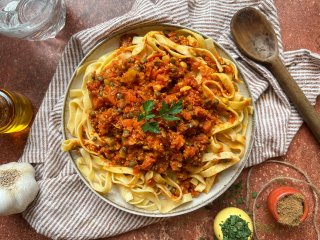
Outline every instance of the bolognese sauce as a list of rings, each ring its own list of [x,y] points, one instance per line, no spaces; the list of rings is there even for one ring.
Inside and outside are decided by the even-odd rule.
[[[205,96],[201,86],[197,82],[194,72],[200,67],[199,62],[190,58],[178,59],[169,54],[157,52],[144,61],[135,56],[114,60],[98,74],[94,72],[92,76],[93,81],[87,83],[92,105],[92,110],[89,115],[90,122],[95,132],[102,138],[107,139],[106,143],[92,145],[88,144],[88,149],[92,148],[102,156],[118,166],[132,167],[136,173],[143,171],[151,170],[163,174],[173,174],[181,184],[183,191],[197,194],[190,183],[186,181],[188,177],[187,166],[193,167],[202,166],[202,156],[209,144],[209,137],[212,136],[211,129],[220,121],[216,113],[216,105]],[[158,113],[163,103],[171,105],[182,99],[182,111],[176,115],[181,120],[173,121],[167,121],[161,118],[156,119],[161,133],[144,132],[142,128],[145,120],[138,121],[138,117],[141,113],[143,102],[151,100],[155,103],[153,111]],[[177,37],[172,31],[164,33],[173,41],[180,44],[193,46],[191,42],[184,36]],[[132,36],[128,36],[129,39],[123,39],[123,52],[132,40]],[[207,65],[215,72],[215,63],[208,60]],[[150,181],[150,185],[155,184]]]

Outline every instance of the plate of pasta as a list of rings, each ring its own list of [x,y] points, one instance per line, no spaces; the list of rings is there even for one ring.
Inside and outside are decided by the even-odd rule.
[[[210,38],[194,30],[175,25],[163,24],[159,25],[143,25],[120,32],[105,38],[91,50],[81,62],[72,77],[66,92],[62,117],[63,135],[62,150],[67,151],[77,172],[85,184],[98,196],[115,207],[134,214],[155,217],[175,216],[195,210],[209,203],[221,195],[235,180],[242,170],[248,158],[252,146],[254,127],[254,108],[249,89],[237,64],[225,50]]]

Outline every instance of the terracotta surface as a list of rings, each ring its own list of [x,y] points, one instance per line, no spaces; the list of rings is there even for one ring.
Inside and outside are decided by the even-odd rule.
[[[0,37],[0,87],[21,92],[31,100],[36,112],[40,105],[66,43],[73,33],[124,13],[130,9],[133,1],[120,0],[91,1],[90,9],[85,7],[86,0],[66,0],[67,8],[67,20],[65,28],[53,39],[41,42],[31,42]],[[175,217],[159,223],[112,238],[116,240],[133,239],[202,239],[213,239],[212,221],[215,215],[221,208],[232,205],[244,208],[243,199],[245,195],[245,186],[248,170],[245,170],[236,182],[241,184],[235,185],[220,198],[207,207],[183,216]],[[275,0],[279,13],[280,21],[284,46],[286,50],[306,48],[320,54],[320,4],[319,0],[291,1]],[[318,188],[320,187],[320,176],[318,172],[320,168],[320,147],[306,127],[302,126],[289,148],[284,160],[301,168],[307,173]],[[291,229],[283,228],[276,225],[266,207],[268,188],[257,200],[257,208],[255,208],[259,239],[289,239],[293,240],[304,239],[312,240],[317,238],[312,227],[312,218],[308,217],[305,223],[297,228]],[[34,231],[19,214],[7,217],[0,217],[0,239],[12,240],[16,239],[39,240],[47,239]],[[296,171],[275,163],[263,163],[252,170],[250,196],[253,191],[257,191],[270,179],[276,176],[288,176],[302,178]],[[21,156],[28,132],[27,130],[23,132],[9,135],[0,135],[0,163],[15,161]],[[313,215],[314,203],[312,196],[305,185],[293,184],[305,191],[310,201],[310,211],[309,216]],[[318,98],[317,109],[320,113],[320,99]],[[319,217],[316,224],[320,225]]]

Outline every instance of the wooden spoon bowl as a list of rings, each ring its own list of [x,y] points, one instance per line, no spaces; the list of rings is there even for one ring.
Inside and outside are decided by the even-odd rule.
[[[246,53],[250,58],[256,61],[263,62],[268,62],[278,55],[278,43],[275,32],[272,26],[266,19],[263,14],[253,8],[249,7],[241,10],[236,13],[232,19],[231,24],[232,33],[236,41],[237,45],[241,51]]]

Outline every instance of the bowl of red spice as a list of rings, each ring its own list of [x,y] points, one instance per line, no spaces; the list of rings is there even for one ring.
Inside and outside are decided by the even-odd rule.
[[[277,220],[276,221],[284,225],[292,227],[297,226],[307,218],[308,212],[308,203],[307,199],[303,193],[299,190],[292,187],[285,186],[281,186],[271,191],[268,197],[267,204],[268,202],[268,208],[273,217]]]

